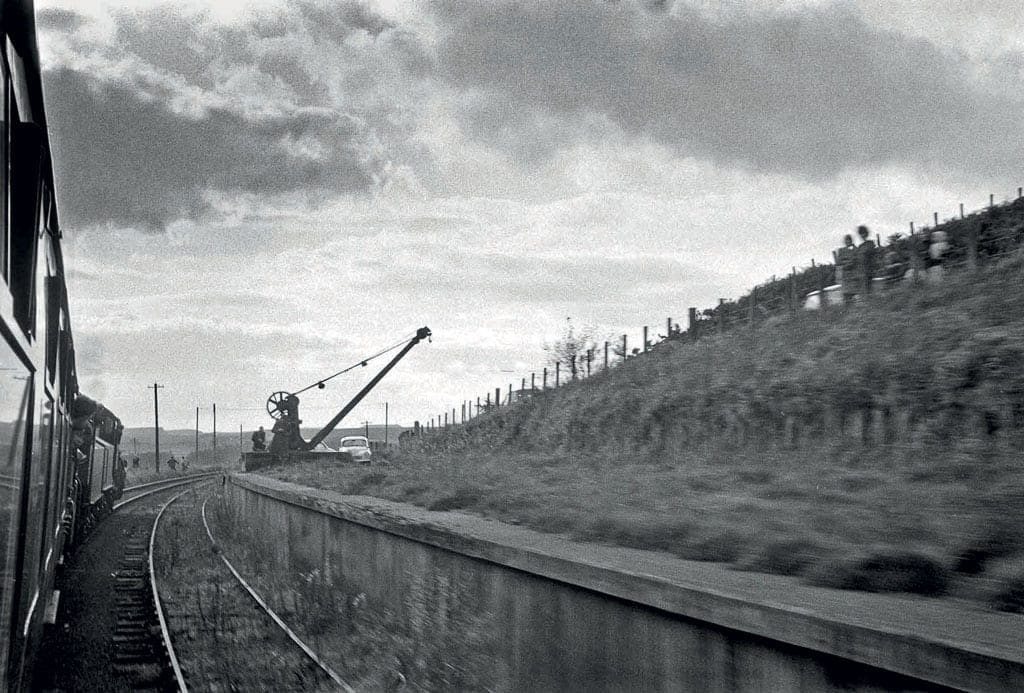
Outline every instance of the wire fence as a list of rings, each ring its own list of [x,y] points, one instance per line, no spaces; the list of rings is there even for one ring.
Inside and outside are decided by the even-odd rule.
[[[958,216],[940,220],[938,211],[932,213],[932,225],[918,227],[911,221],[907,233],[892,233],[884,239],[876,234],[871,262],[858,268],[854,287],[843,281],[838,267],[844,264],[834,251],[831,263],[821,264],[812,259],[810,265],[781,277],[775,276],[735,300],[720,299],[718,305],[701,310],[693,306],[688,309],[686,330],[668,316],[664,334],[652,334],[648,326],[642,327],[638,345],[631,345],[628,334],[583,348],[569,358],[565,358],[506,385],[488,391],[414,425],[405,435],[427,434],[465,423],[489,412],[599,374],[635,357],[640,357],[666,343],[681,340],[693,341],[738,329],[750,329],[774,317],[806,310],[826,311],[844,303],[900,284],[940,281],[946,272],[970,272],[1018,252],[1024,247],[1024,188],[1017,188],[1017,198],[997,205],[992,194],[986,207],[966,213],[961,202]]]

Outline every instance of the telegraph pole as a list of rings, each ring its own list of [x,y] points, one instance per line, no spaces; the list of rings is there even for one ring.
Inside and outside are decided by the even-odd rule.
[[[216,405],[214,402],[213,407],[213,437],[212,441],[213,451],[213,459],[216,464],[217,457],[217,416]]]
[[[155,448],[155,471],[159,475],[160,467],[159,429],[158,400],[158,389],[162,389],[164,386],[154,382],[153,386],[146,386],[154,390],[154,418],[155,422],[154,426]]]
[[[386,447],[388,443],[388,435],[389,407],[389,403],[385,401],[385,423],[384,442]]]

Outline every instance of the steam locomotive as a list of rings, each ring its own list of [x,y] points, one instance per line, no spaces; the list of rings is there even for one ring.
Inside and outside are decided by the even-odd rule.
[[[0,290],[0,673],[0,690],[18,690],[29,685],[33,655],[47,617],[55,613],[54,576],[68,548],[81,539],[122,493],[124,478],[118,447],[123,427],[118,417],[79,391],[57,212],[32,0],[0,0],[0,24],[3,44],[0,59],[0,270],[4,290]]]

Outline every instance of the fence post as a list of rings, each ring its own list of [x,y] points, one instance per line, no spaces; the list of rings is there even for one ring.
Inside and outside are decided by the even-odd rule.
[[[526,380],[524,376],[522,379],[521,386],[521,392],[525,391],[525,384]]]
[[[476,414],[479,415],[480,411],[480,400],[479,395],[476,399]]]
[[[607,370],[609,366],[609,342],[605,340],[604,345],[604,369]]]
[[[978,227],[976,221],[972,221],[968,234],[967,253],[967,263],[969,271],[975,271],[977,268]]]
[[[508,395],[507,404],[511,404],[512,402],[512,397],[513,387],[512,383],[509,383],[508,390]]]
[[[536,373],[532,371],[531,376],[531,392],[536,391],[535,380]]]
[[[796,293],[796,269],[794,265],[789,280],[789,307],[791,313],[796,311],[797,298]]]
[[[939,224],[938,214],[937,211],[933,212],[934,224],[937,227]]]
[[[1018,187],[1018,199],[1021,199],[1024,195],[1024,187]]]
[[[542,389],[545,390],[547,389],[548,371],[547,367],[544,367],[543,370]]]
[[[723,308],[725,300],[724,298],[719,298],[718,310],[716,311],[716,315],[718,326],[719,332],[724,332],[724,308]]]
[[[697,309],[694,307],[688,307],[688,332],[693,339],[697,338],[698,325],[697,316]]]
[[[495,401],[494,403],[496,408],[500,407],[501,406],[501,402],[500,387],[499,388],[495,388]]]
[[[965,216],[964,211],[964,205],[961,201],[961,203],[959,203],[959,209],[960,217],[962,220]]]
[[[555,386],[557,389],[560,385],[560,361],[556,361],[555,372]]]
[[[920,236],[912,233],[910,238],[911,256],[911,267],[914,273],[913,278],[915,283],[921,281],[921,274],[924,268],[921,255]]]
[[[914,223],[912,220],[910,223],[910,234],[912,237],[915,233],[915,230]]]
[[[587,353],[587,362],[586,360],[587,368],[587,377],[589,378],[591,375],[591,368],[593,352],[593,348],[588,348]]]
[[[827,271],[823,265],[818,272],[819,305],[819,309],[823,311],[827,310],[829,302],[828,296],[825,290],[826,284],[825,279]]]
[[[622,343],[623,361],[625,361],[627,357],[627,335],[623,333],[622,338]]]
[[[666,324],[666,340],[672,336],[672,318],[668,316]]]
[[[643,347],[642,349],[643,353],[647,353],[648,349],[648,326],[644,325],[643,328]]]

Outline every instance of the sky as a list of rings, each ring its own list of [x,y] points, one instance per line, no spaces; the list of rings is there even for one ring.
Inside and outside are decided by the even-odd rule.
[[[429,326],[434,339],[415,348],[344,422],[382,424],[387,401],[392,424],[426,420],[544,368],[550,346],[571,322],[601,340],[626,333],[638,345],[643,324],[663,334],[666,316],[685,324],[686,309],[736,297],[763,280],[829,257],[843,235],[863,223],[883,237],[957,212],[1012,197],[1024,182],[1024,4],[1017,1],[883,0],[456,2],[452,0],[281,1],[37,0],[37,18],[81,386],[132,426],[152,425],[152,383],[160,383],[161,426],[177,428],[212,428],[211,405],[218,404],[218,430],[270,426],[264,405],[271,392],[301,389]],[[380,359],[302,395],[304,426],[320,427],[371,377]]]

